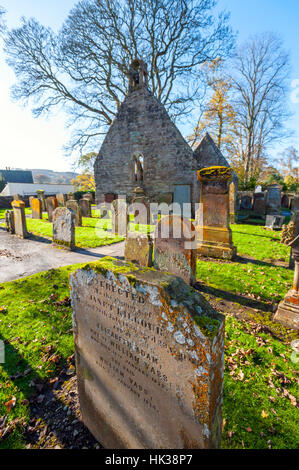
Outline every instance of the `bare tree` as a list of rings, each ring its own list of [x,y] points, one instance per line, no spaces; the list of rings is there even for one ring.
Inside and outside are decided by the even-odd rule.
[[[5,9],[0,5],[0,36],[4,32],[6,28],[4,20]]]
[[[34,103],[33,114],[39,116],[60,106],[70,115],[69,125],[75,129],[71,147],[86,151],[96,147],[112,121],[127,91],[127,77],[131,62],[137,58],[143,59],[148,65],[150,89],[167,108],[173,119],[182,118],[197,106],[200,95],[200,84],[198,78],[198,67],[204,62],[220,57],[226,58],[231,52],[235,38],[228,24],[229,14],[222,13],[216,17],[213,10],[218,0],[82,0],[73,8],[58,34],[33,19],[23,19],[21,27],[9,31],[5,44],[8,64],[12,67],[18,80],[12,91],[14,99]]]
[[[287,80],[289,76],[289,57],[283,46],[282,40],[273,33],[263,33],[252,38],[239,49],[234,60],[230,77],[233,93],[232,104],[236,115],[237,127],[239,138],[244,144],[242,151],[244,170],[244,177],[246,182],[255,173],[260,161],[264,161],[267,150],[276,140],[286,138],[289,134],[285,127],[285,123],[289,115],[287,107]]]

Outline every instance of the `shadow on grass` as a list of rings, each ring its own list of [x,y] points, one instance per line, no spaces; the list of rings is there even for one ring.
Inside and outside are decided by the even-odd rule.
[[[76,441],[73,436],[73,427],[71,433],[68,433],[60,426],[64,420],[75,420],[79,418],[69,409],[65,410],[65,404],[57,397],[48,381],[40,376],[37,371],[32,369],[30,364],[26,361],[15,347],[0,334],[0,339],[4,340],[5,348],[5,363],[1,364],[2,369],[6,371],[10,379],[14,384],[22,393],[25,400],[28,400],[29,414],[29,419],[26,428],[21,431],[21,440],[26,444],[36,445],[51,432],[59,442],[54,442],[54,446],[58,444],[68,448],[75,445]],[[59,378],[58,385],[55,390],[61,390],[64,382],[71,378],[66,372],[67,368],[67,364],[65,360],[61,360],[59,370],[57,368],[57,374]],[[13,433],[16,432],[20,435],[20,429],[15,429],[5,438],[0,441],[0,448],[6,448],[10,441],[13,440]],[[15,409],[11,410],[12,417],[15,419],[28,415],[24,409],[24,413],[18,413],[18,408],[23,405],[17,401]],[[34,428],[31,426],[33,418],[35,420],[41,419],[44,424],[44,428],[40,433],[38,428]],[[97,443],[84,425],[80,423],[81,428],[85,430],[86,436],[93,444]],[[24,372],[30,370],[30,373],[24,375]],[[58,426],[54,426],[54,421],[58,422]],[[43,401],[39,402],[42,395],[44,397]],[[34,384],[32,388],[29,383]]]
[[[265,312],[273,312],[273,306],[261,301],[256,300],[243,296],[209,286],[197,282],[194,286],[195,289],[201,292],[212,295],[216,297],[221,298],[228,301],[238,303],[244,306],[264,311]]]
[[[269,267],[278,267],[290,270],[289,266],[287,266],[283,264],[279,264],[271,263],[266,261],[258,260],[254,258],[241,256],[237,256],[235,260],[237,262],[241,264],[248,264],[248,263],[260,266]],[[287,262],[280,262],[283,263],[287,264]]]

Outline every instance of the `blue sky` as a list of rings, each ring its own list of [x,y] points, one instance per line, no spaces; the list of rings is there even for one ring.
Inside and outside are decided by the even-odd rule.
[[[0,99],[1,109],[0,118],[1,140],[0,168],[5,166],[26,168],[47,168],[59,171],[65,171],[71,168],[71,162],[63,156],[62,146],[68,139],[68,132],[65,128],[65,118],[62,114],[58,114],[48,119],[34,119],[31,115],[30,109],[25,109],[10,101],[9,89],[14,80],[14,74],[5,63],[2,50],[0,50]],[[217,9],[231,11],[231,25],[238,33],[238,40],[243,41],[253,34],[265,31],[274,31],[281,35],[291,56],[292,72],[290,79],[290,87],[294,80],[298,80],[297,90],[299,90],[299,52],[298,42],[299,0],[219,0]],[[34,17],[44,24],[58,30],[71,8],[76,4],[78,0],[0,0],[0,4],[6,9],[6,20],[9,27],[18,26],[21,16]],[[290,89],[290,109],[294,114],[289,123],[289,127],[295,131],[295,135],[288,144],[292,144],[299,149],[299,107],[299,91],[296,95],[296,89]],[[272,154],[277,154],[286,145],[282,144],[275,147]]]

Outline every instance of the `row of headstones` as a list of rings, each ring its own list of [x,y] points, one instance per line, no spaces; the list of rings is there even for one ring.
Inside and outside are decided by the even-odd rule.
[[[65,207],[69,209],[74,211],[76,215],[76,226],[82,226],[82,217],[92,217],[91,206],[91,202],[90,198],[84,197],[78,203],[74,198],[73,194],[70,194],[67,200],[66,195],[62,194],[57,194],[56,197],[49,197],[45,198],[44,194],[39,194],[38,197],[30,197],[29,200],[30,206],[32,210],[32,219],[42,219],[42,214],[45,210],[48,214],[48,218],[49,222],[53,222],[53,213],[57,207]]]

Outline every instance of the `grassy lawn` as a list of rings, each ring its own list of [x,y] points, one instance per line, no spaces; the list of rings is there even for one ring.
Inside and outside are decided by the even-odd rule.
[[[0,448],[25,448],[24,430],[30,421],[30,408],[28,400],[33,392],[33,384],[44,383],[53,384],[62,367],[66,367],[74,350],[69,295],[68,276],[78,265],[41,273],[24,279],[0,285],[0,339],[5,340],[6,362],[0,366],[0,418],[7,415],[6,424],[10,431],[3,441],[0,433]],[[259,331],[247,321],[240,321],[228,315],[226,323],[225,360],[226,367],[224,379],[223,438],[222,447],[227,448],[298,448],[299,430],[299,412],[295,405],[299,399],[295,381],[299,368],[290,360],[291,348],[268,334]]]
[[[280,301],[287,291],[291,286],[293,279],[293,271],[285,267],[272,265],[272,261],[279,260],[287,264],[291,249],[280,243],[280,232],[268,231],[259,226],[239,224],[237,225],[232,225],[233,237],[233,242],[237,247],[238,255],[248,259],[241,263],[238,260],[234,262],[225,262],[217,260],[209,261],[203,259],[197,261],[197,278],[202,282],[209,286],[236,294],[245,295],[260,300],[274,303]]]
[[[118,236],[111,236],[107,230],[111,228],[111,221],[102,219],[84,218],[83,216],[82,221],[82,227],[76,227],[75,232],[75,236],[76,246],[81,247],[92,248],[119,242],[125,238]],[[43,215],[43,220],[39,220],[28,218],[26,220],[28,231],[35,235],[39,235],[48,238],[52,238],[53,232],[53,225],[47,221],[48,216],[45,212]]]

